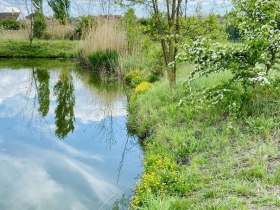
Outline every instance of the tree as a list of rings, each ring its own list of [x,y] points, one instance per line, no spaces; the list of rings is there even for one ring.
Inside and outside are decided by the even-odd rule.
[[[269,73],[275,70],[276,65],[280,58],[280,31],[277,25],[277,18],[279,17],[280,5],[279,0],[234,0],[233,18],[232,22],[239,30],[243,43],[241,46],[234,46],[226,44],[214,43],[210,40],[204,38],[200,38],[191,45],[187,45],[184,52],[179,55],[177,61],[191,61],[195,63],[195,70],[191,73],[187,85],[197,77],[209,76],[211,74],[219,73],[223,71],[230,71],[233,76],[229,80],[222,84],[203,92],[206,94],[206,99],[210,100],[212,105],[220,102],[226,98],[230,98],[233,104],[239,104],[241,109],[245,103],[251,100],[256,88],[263,88],[271,85],[274,81],[273,77]],[[242,89],[240,97],[233,97],[233,93],[240,85]]]
[[[42,38],[45,33],[47,28],[47,24],[46,19],[43,13],[43,0],[32,0],[32,4],[34,8],[33,19],[33,33],[34,37],[38,38]]]
[[[129,8],[125,14],[124,17],[125,24],[126,30],[127,43],[128,53],[133,55],[135,47],[137,44],[137,38],[139,38],[139,32],[141,32],[137,29],[139,28],[138,25],[137,18],[134,13],[134,9],[130,8]]]
[[[37,12],[44,14],[43,13],[43,0],[32,0],[32,4],[34,8],[34,11]]]
[[[70,0],[48,0],[48,3],[51,8],[52,9],[54,13],[54,17],[58,20],[59,20],[60,24],[65,25],[67,24],[70,14]]]
[[[178,50],[178,46],[179,40],[178,36],[180,31],[180,19],[182,16],[182,10],[183,0],[167,0],[163,1],[155,0],[129,0],[125,1],[118,1],[119,3],[124,5],[126,1],[133,4],[138,3],[144,4],[151,8],[152,14],[152,20],[155,26],[155,33],[157,37],[161,44],[162,52],[164,58],[164,62],[167,72],[169,81],[171,86],[175,86],[176,82],[176,65],[175,58],[177,54]],[[187,1],[184,2],[187,3]]]
[[[180,27],[179,21],[181,14],[182,0],[166,0],[165,8],[166,14],[167,27],[166,32],[162,27],[164,19],[162,19],[162,15],[163,11],[160,10],[160,6],[158,0],[152,0],[153,16],[157,29],[158,34],[160,39],[164,60],[168,75],[169,81],[171,86],[175,86],[176,82],[176,65],[175,58],[177,54],[178,48],[178,38]],[[169,64],[173,63],[173,65]]]
[[[37,12],[35,12],[33,16],[34,20],[33,21],[33,36],[36,38],[42,38],[45,34],[47,28],[47,24],[45,16],[41,13]]]
[[[28,35],[30,44],[31,46],[34,38],[34,37],[41,38],[42,35],[46,29],[47,26],[45,18],[43,14],[43,0],[25,0],[21,1],[19,0],[15,0],[17,3],[21,11],[21,7],[23,6],[25,11],[27,14],[26,18],[25,16],[24,26],[28,33]]]
[[[22,12],[21,6],[22,7],[23,6],[24,7],[26,11],[28,16],[27,16],[28,18],[25,17],[24,26],[28,33],[28,35],[29,41],[31,46],[34,38],[33,33],[33,15],[34,9],[33,0],[24,0],[22,1],[18,0],[14,0],[17,2],[18,6]]]

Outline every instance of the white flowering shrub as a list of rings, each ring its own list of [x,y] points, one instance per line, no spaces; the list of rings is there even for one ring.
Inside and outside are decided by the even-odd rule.
[[[190,75],[185,84],[189,84],[198,77],[210,76],[208,75],[225,71],[230,71],[232,75],[231,79],[213,88],[203,90],[203,100],[201,97],[199,100],[207,101],[213,105],[225,100],[229,100],[228,108],[238,107],[242,107],[252,90],[256,88],[264,88],[273,82],[273,71],[276,71],[279,60],[280,40],[280,31],[277,25],[280,14],[280,0],[234,0],[234,7],[232,24],[239,28],[243,41],[242,45],[235,46],[227,44],[213,43],[211,40],[201,37],[190,45],[186,45],[184,51],[177,56],[177,62],[192,61],[195,65],[195,69]],[[237,97],[233,97],[233,93],[238,87],[242,89],[242,95]],[[200,104],[197,100],[195,104]]]

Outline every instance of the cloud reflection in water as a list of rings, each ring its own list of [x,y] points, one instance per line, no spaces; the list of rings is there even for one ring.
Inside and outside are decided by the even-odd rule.
[[[68,209],[79,210],[97,209],[105,204],[104,207],[110,207],[113,201],[111,198],[117,194],[119,196],[136,182],[134,178],[142,171],[138,161],[141,153],[137,147],[135,153],[128,156],[129,167],[122,175],[122,180],[117,185],[117,171],[127,137],[125,128],[126,100],[122,94],[114,93],[107,95],[103,92],[89,86],[75,73],[67,72],[72,75],[74,88],[71,94],[75,94],[75,105],[73,109],[75,116],[75,129],[72,135],[66,135],[63,141],[59,140],[54,136],[54,132],[57,128],[55,121],[58,94],[54,94],[54,88],[60,79],[61,71],[49,71],[48,81],[44,81],[36,72],[36,68],[19,70],[0,69],[0,198],[0,209],[20,210],[40,209],[38,210],[57,209],[64,210]],[[97,135],[98,131],[96,125],[109,117],[112,121],[112,135],[116,135],[116,144],[111,150],[107,149],[106,134]],[[44,76],[47,71],[41,72]],[[25,132],[29,129],[30,133]],[[47,106],[43,105],[45,101]]]

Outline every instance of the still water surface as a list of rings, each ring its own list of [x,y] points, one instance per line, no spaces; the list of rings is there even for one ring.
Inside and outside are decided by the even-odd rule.
[[[20,60],[1,60],[0,65],[0,210],[43,210],[55,209],[64,210],[110,209],[115,201],[124,194],[131,195],[133,188],[142,169],[141,162],[142,153],[136,139],[128,136],[126,128],[126,98],[121,88],[111,82],[110,86],[102,84],[96,75],[75,70],[75,65],[64,61]]]

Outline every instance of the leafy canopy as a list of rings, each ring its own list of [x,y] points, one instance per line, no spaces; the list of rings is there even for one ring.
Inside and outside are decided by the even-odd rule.
[[[243,93],[243,98],[248,97],[250,90],[260,87],[265,87],[273,82],[272,72],[276,70],[276,65],[279,60],[280,40],[280,31],[277,25],[277,20],[279,20],[280,4],[280,0],[234,0],[234,7],[232,24],[239,29],[243,43],[239,46],[235,46],[228,44],[213,43],[211,40],[201,37],[191,45],[186,45],[184,52],[177,57],[177,61],[191,61],[195,63],[195,70],[190,74],[189,78],[185,84],[190,84],[191,81],[198,77],[203,77],[215,73],[219,73],[225,71],[231,72],[232,76],[229,80],[224,83],[204,92],[210,101],[215,104],[222,100],[227,96],[231,97],[233,89],[241,85]],[[242,107],[244,100],[240,102]]]
[[[48,0],[48,3],[51,8],[52,9],[54,13],[54,17],[59,20],[60,24],[65,25],[67,22],[69,18],[70,14],[70,0]]]

